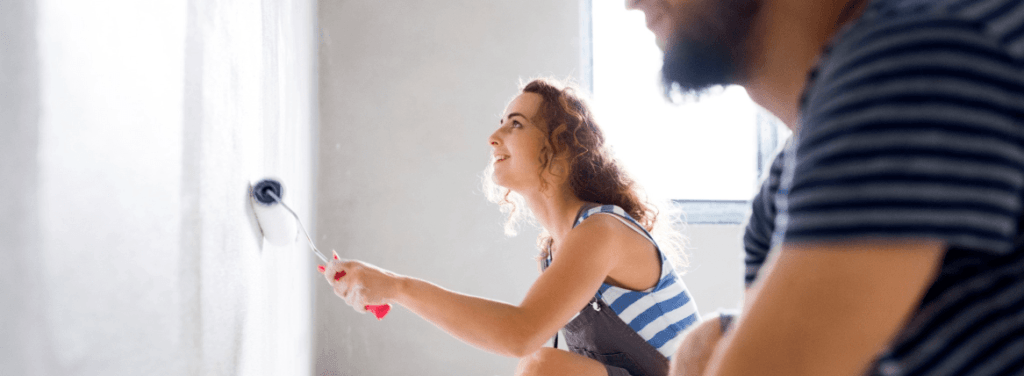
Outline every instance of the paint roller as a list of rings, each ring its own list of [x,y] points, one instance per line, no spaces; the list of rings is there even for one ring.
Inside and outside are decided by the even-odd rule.
[[[284,193],[282,184],[274,179],[266,178],[250,186],[250,197],[254,203],[253,207],[257,222],[264,237],[272,244],[278,246],[286,246],[292,243],[297,235],[296,223],[306,237],[312,252],[326,264],[329,260],[315,245],[298,216],[282,199]],[[390,310],[390,304],[382,305],[366,305],[365,309],[372,312],[380,321]],[[343,270],[335,274],[336,281],[345,275]]]

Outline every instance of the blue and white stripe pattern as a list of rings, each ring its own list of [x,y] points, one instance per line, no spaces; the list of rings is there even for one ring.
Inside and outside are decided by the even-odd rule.
[[[753,281],[772,246],[790,242],[845,242],[856,239],[933,239],[945,241],[948,248],[935,280],[904,327],[871,366],[868,375],[941,376],[1024,375],[1024,107],[1024,2],[1017,0],[874,0],[864,15],[841,34],[823,58],[817,78],[810,80],[801,112],[801,126],[788,148],[779,156],[755,203],[747,232],[747,282]]]
[[[590,216],[596,214],[611,214],[631,228],[644,236],[654,244],[661,258],[661,278],[657,285],[645,291],[634,291],[610,285],[606,283],[601,286],[597,294],[616,314],[645,340],[667,358],[671,358],[682,339],[681,332],[691,325],[697,323],[700,319],[695,302],[691,298],[683,282],[649,233],[618,206],[606,205],[587,209],[577,220],[576,226]]]

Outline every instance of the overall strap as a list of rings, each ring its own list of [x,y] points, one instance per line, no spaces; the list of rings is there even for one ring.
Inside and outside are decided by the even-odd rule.
[[[578,211],[574,220],[574,227],[582,220],[581,217],[587,209],[595,207],[594,205],[588,204],[584,204]],[[545,270],[550,265],[553,260],[552,255],[551,245],[549,243],[546,252],[546,258],[542,264],[542,270]],[[556,350],[558,348],[559,336],[559,332],[556,331],[553,341],[553,346]]]
[[[651,234],[633,218],[629,215],[620,207],[612,205],[604,205],[590,208],[583,212],[578,218],[574,224],[574,227],[580,224],[584,220],[595,214],[609,214],[624,224],[628,227],[646,238],[657,246],[656,242]]]

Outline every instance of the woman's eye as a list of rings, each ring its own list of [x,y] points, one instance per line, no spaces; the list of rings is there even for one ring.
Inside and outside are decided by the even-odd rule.
[[[512,128],[522,128],[522,124],[521,123],[517,121],[513,121],[512,124]]]

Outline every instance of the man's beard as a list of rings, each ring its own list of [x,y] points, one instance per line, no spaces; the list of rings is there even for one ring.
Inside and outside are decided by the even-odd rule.
[[[665,54],[662,70],[662,79],[667,95],[671,96],[672,92],[678,91],[683,94],[700,95],[712,87],[739,83],[743,80],[746,66],[748,43],[751,30],[760,0],[704,0],[697,6],[690,7],[701,11],[687,14],[679,14],[679,9],[674,19],[681,20]]]

